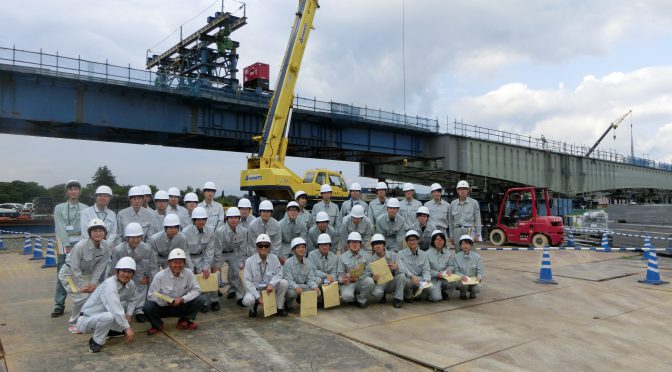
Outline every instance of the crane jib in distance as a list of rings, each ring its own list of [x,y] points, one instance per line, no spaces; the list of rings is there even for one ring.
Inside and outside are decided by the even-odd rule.
[[[615,130],[618,126],[626,117],[632,113],[632,110],[629,110],[629,111],[621,116],[609,125],[609,126],[606,130],[602,135],[586,154],[585,157],[589,157],[601,142],[612,129]]]

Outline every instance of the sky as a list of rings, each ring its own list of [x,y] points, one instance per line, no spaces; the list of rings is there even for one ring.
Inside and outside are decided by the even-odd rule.
[[[504,1],[386,0],[322,0],[315,18],[315,28],[310,37],[296,89],[297,95],[440,119],[444,127],[455,120],[484,127],[591,146],[611,122],[629,110],[634,111],[615,132],[604,140],[601,148],[629,155],[632,124],[635,156],[672,163],[672,51],[672,2],[666,0]],[[45,52],[143,68],[148,48],[160,53],[179,40],[180,25],[185,36],[204,25],[206,17],[221,9],[221,1],[189,0],[91,2],[82,0],[37,1],[17,5],[0,1],[0,46]],[[171,186],[200,187],[206,181],[213,181],[227,193],[240,194],[237,176],[246,163],[244,154],[238,153],[7,135],[0,134],[0,159],[12,159],[11,167],[4,166],[0,181],[22,180],[38,182],[48,187],[75,178],[87,183],[98,166],[108,165],[121,184],[154,184],[165,189]],[[271,65],[271,86],[275,82],[296,10],[296,0],[250,0],[245,2],[248,24],[232,35],[241,45],[239,67],[262,61]],[[347,181],[359,181],[367,187],[375,184],[374,180],[358,178],[359,165],[355,163],[290,158],[287,165],[301,175],[305,169],[318,166],[342,170]],[[240,2],[225,0],[224,11],[239,12]],[[173,172],[161,167],[138,168],[138,159],[144,164],[172,164]],[[74,152],[99,156],[74,157]]]

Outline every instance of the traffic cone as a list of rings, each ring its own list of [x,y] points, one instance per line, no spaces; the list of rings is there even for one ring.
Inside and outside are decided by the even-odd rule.
[[[48,268],[55,267],[57,266],[54,248],[53,241],[53,239],[49,239],[48,242],[44,265],[40,266],[43,268]]]
[[[22,254],[25,255],[31,254],[33,250],[32,247],[32,240],[29,233],[25,233],[24,245]]]
[[[645,280],[639,280],[639,282],[649,284],[664,284],[669,283],[661,280],[659,271],[658,266],[658,262],[657,255],[655,251],[651,251],[649,254],[649,258],[647,268],[647,272]]]
[[[41,238],[37,237],[35,240],[35,243],[33,247],[33,256],[30,260],[41,260],[43,257],[42,247]]]
[[[574,229],[570,227],[568,232],[568,236],[566,244],[566,247],[575,247],[574,234]]]
[[[5,248],[4,243],[2,237],[1,230],[0,232],[0,250],[6,250],[6,246]]]
[[[547,246],[543,253],[541,265],[539,277],[535,282],[542,284],[558,284],[553,278],[551,266],[550,255],[549,251]]]
[[[644,240],[644,246],[642,258],[644,260],[649,260],[650,258],[650,254],[651,250],[653,247],[652,245],[649,237],[645,237]]]
[[[601,242],[601,248],[603,248],[602,252],[610,252],[611,250],[610,245],[609,247],[608,232],[605,231],[603,234]]]

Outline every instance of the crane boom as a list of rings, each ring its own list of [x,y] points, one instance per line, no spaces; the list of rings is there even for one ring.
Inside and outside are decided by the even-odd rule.
[[[601,142],[612,129],[617,129],[618,125],[629,115],[631,114],[632,110],[629,110],[629,111],[621,116],[609,125],[609,126],[597,141],[586,154],[585,157],[589,157]]]
[[[299,4],[280,72],[261,136],[256,138],[259,142],[259,151],[248,160],[248,169],[263,168],[269,168],[276,162],[280,164],[284,163],[287,146],[287,131],[297,78],[309,35],[312,29],[315,12],[319,5],[317,0],[300,0]]]

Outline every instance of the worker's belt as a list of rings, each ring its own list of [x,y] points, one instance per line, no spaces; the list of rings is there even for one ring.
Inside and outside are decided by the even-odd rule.
[[[474,226],[459,225],[454,225],[458,228],[470,228]]]
[[[190,253],[190,256],[201,256],[203,253],[203,251],[202,251],[198,253]]]
[[[233,253],[234,251],[235,250],[232,250],[228,251],[222,251],[222,253]]]

